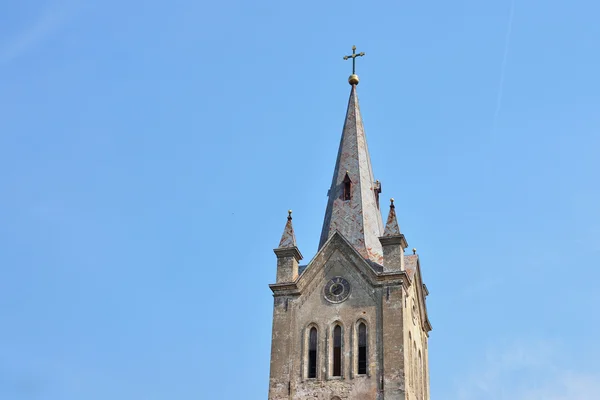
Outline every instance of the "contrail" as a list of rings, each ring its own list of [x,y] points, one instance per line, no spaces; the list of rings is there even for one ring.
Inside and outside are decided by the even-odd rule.
[[[30,26],[11,40],[4,43],[0,43],[0,66],[7,64],[20,56],[33,49],[53,34],[72,18],[78,10],[79,6],[75,0],[61,0],[39,15],[37,20]]]
[[[505,38],[505,44],[503,58],[501,66],[501,71],[498,90],[496,106],[495,112],[494,114],[492,130],[495,131],[498,117],[500,112],[502,99],[503,95],[503,89],[505,77],[505,73],[508,57],[512,28],[514,15],[515,3],[516,0],[512,0],[511,3],[510,12],[507,26],[507,30]]]

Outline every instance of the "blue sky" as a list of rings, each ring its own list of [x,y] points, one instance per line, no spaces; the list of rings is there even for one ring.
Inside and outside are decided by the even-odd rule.
[[[275,248],[284,227],[287,208],[292,208],[299,246],[308,261],[316,251],[349,91],[346,80],[352,66],[342,60],[354,43],[368,55],[358,61],[359,94],[375,175],[383,184],[383,197],[395,197],[401,228],[421,256],[431,322],[430,358],[432,398],[454,400],[597,400],[600,396],[599,258],[600,254],[600,79],[600,4],[589,0],[538,0],[394,2],[317,1],[125,2],[117,1],[25,0],[0,3],[0,308],[0,398],[57,400],[136,399],[266,399],[268,381],[272,297],[267,285],[275,280]]]

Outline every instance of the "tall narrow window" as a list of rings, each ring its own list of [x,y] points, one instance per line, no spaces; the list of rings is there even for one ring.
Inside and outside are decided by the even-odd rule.
[[[364,323],[360,323],[358,329],[358,374],[367,374],[367,337],[366,326]]]
[[[426,399],[428,398],[428,381],[427,377],[428,377],[427,373],[426,356],[427,343],[425,343],[425,348],[423,352],[422,368],[423,380],[423,398]]]
[[[412,336],[410,332],[409,333],[409,343],[408,347],[409,351],[408,359],[409,379],[409,383],[413,388],[414,386],[414,374],[413,360],[412,341]]]
[[[342,376],[341,370],[342,358],[342,330],[340,326],[336,325],[333,332],[333,376]]]
[[[419,379],[418,365],[417,356],[417,350],[416,343],[417,342],[413,341],[413,370],[412,368],[413,374],[413,378],[415,394],[418,395],[419,385],[418,379]]]
[[[418,356],[419,376],[419,397],[421,398],[423,397],[424,387],[423,373],[421,352],[419,349]]]
[[[344,187],[343,194],[343,200],[350,200],[351,198],[351,181],[347,173],[346,175],[343,182],[343,189]]]
[[[310,330],[309,335],[308,358],[308,378],[316,378],[317,372],[317,329],[313,326]]]

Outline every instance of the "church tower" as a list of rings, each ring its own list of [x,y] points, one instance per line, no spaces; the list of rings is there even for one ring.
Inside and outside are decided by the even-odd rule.
[[[394,200],[390,202],[387,221],[384,226],[380,209],[381,183],[374,178],[358,101],[357,88],[359,80],[354,67],[356,57],[364,55],[353,48],[353,54],[344,58],[353,61],[353,73],[349,79],[351,90],[322,230],[318,252],[306,266],[299,266],[302,256],[297,246],[290,211],[279,246],[274,251],[277,258],[276,283],[270,285],[274,299],[269,391],[268,400],[429,400],[428,336],[432,328],[428,319],[425,300],[428,292],[422,280],[419,257],[413,248],[412,254],[405,254],[407,241],[398,224]]]

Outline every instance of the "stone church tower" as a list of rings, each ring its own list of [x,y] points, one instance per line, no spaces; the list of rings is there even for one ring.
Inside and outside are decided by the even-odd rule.
[[[274,251],[277,257],[276,283],[270,286],[274,295],[273,323],[269,391],[268,400],[429,400],[428,336],[431,328],[426,309],[427,287],[423,284],[418,254],[405,254],[407,241],[398,224],[393,198],[390,205],[387,223],[383,225],[380,204],[381,183],[374,178],[357,96],[358,77],[353,73],[349,79],[351,90],[339,149],[328,200],[318,252],[306,266],[299,266],[302,255],[297,247],[290,212],[279,246]],[[360,55],[353,52],[352,59]]]

